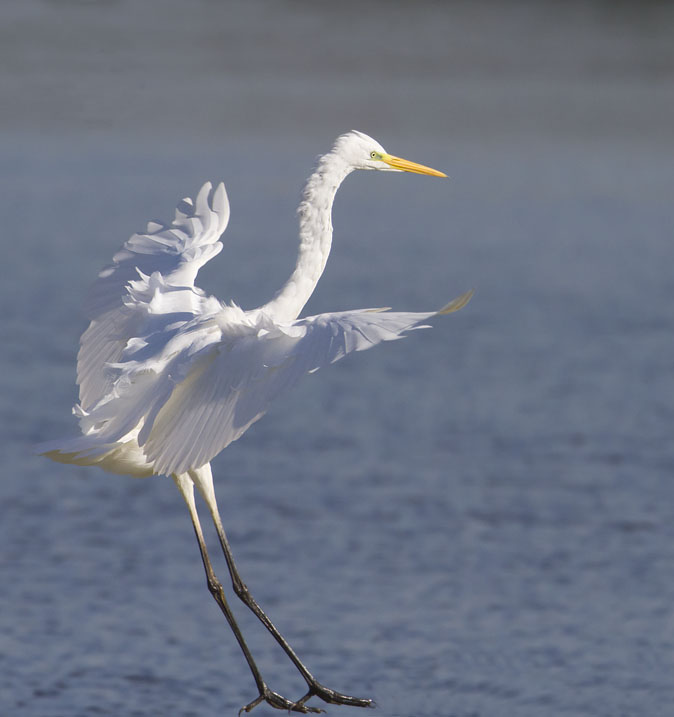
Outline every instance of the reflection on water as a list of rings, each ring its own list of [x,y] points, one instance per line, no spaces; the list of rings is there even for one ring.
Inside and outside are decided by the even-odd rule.
[[[134,481],[47,463],[28,454],[30,443],[70,432],[75,358],[85,287],[126,236],[210,178],[226,180],[233,210],[224,250],[200,275],[201,285],[248,308],[267,300],[291,270],[295,245],[294,207],[313,158],[340,132],[353,127],[375,134],[389,150],[448,171],[451,182],[364,173],[349,178],[336,199],[334,252],[308,312],[381,305],[428,310],[472,286],[477,292],[467,309],[404,341],[362,354],[311,377],[216,461],[217,489],[231,542],[249,587],[321,680],[338,689],[375,697],[381,715],[666,715],[672,702],[673,406],[672,155],[672,11],[663,5],[555,4],[442,4],[174,3],[91,3],[30,1],[3,4],[0,80],[5,100],[0,121],[5,327],[0,390],[3,435],[0,648],[0,713],[45,716],[232,713],[255,694],[247,668],[206,589],[187,514],[170,480]],[[302,689],[252,619],[237,611],[272,686],[287,695]]]

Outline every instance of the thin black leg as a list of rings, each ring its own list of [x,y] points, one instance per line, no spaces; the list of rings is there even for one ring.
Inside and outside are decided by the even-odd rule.
[[[198,542],[207,578],[208,588],[214,598],[224,614],[236,638],[248,664],[259,692],[259,696],[250,703],[241,708],[239,714],[244,711],[248,712],[254,707],[264,701],[273,707],[280,709],[304,713],[319,713],[324,710],[305,705],[306,697],[296,703],[269,689],[262,677],[225,597],[223,588],[212,568],[201,532],[195,527],[195,532]]]
[[[217,532],[229,571],[234,591],[237,596],[258,618],[282,648],[307,683],[309,690],[295,705],[300,706],[305,706],[305,702],[312,696],[316,696],[328,703],[364,707],[374,706],[373,700],[366,698],[359,698],[339,693],[320,684],[300,659],[287,641],[274,625],[253,597],[241,578],[235,563],[229,542],[216,509],[212,513]],[[246,711],[255,706],[257,702],[246,707]]]
[[[248,664],[258,689],[259,694],[257,698],[242,708],[239,712],[248,712],[263,701],[267,703],[274,708],[303,713],[319,713],[323,710],[304,704],[305,700],[298,702],[292,701],[271,690],[264,681],[231,610],[227,602],[222,585],[218,579],[212,567],[205,544],[204,538],[194,500],[192,480],[186,475],[182,474],[174,478],[188,506],[199,548],[207,579],[208,588],[225,616],[234,634]]]

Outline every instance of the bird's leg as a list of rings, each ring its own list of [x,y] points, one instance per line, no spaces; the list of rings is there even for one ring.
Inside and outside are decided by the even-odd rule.
[[[222,525],[218,518],[215,524],[231,577],[234,592],[258,618],[282,648],[307,683],[309,690],[296,704],[303,705],[311,696],[316,696],[328,703],[365,707],[372,706],[373,700],[365,698],[358,698],[340,693],[321,685],[300,659],[285,638],[278,630],[256,601],[241,578],[233,558],[232,552]]]
[[[374,706],[371,699],[354,697],[337,692],[321,685],[300,659],[287,641],[258,604],[241,578],[235,563],[231,549],[219,515],[212,484],[212,480],[203,480],[210,477],[210,469],[207,475],[195,476],[195,481],[210,510],[225,558],[232,582],[233,590],[237,596],[258,618],[284,651],[308,685],[309,690],[295,705],[300,706],[305,706],[305,702],[312,696],[316,696],[328,703],[365,707]],[[245,710],[252,709],[258,702],[246,706]]]
[[[173,477],[187,504],[197,539],[207,579],[208,588],[225,616],[233,632],[249,666],[259,692],[259,696],[240,710],[239,714],[243,711],[248,712],[263,701],[275,708],[304,713],[319,713],[323,711],[317,708],[307,706],[304,699],[298,702],[294,702],[271,690],[263,679],[225,597],[224,590],[213,569],[207,551],[194,499],[193,489],[194,485],[188,474],[173,475]]]

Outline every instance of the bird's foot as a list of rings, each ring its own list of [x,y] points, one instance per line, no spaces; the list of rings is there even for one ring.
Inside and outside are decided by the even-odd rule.
[[[274,708],[288,711],[304,713],[322,713],[324,710],[303,704],[311,694],[306,695],[302,700],[294,702],[271,690],[265,686],[259,696],[254,700],[240,709],[238,715],[240,717],[243,712],[249,712],[261,702],[265,702]]]
[[[296,705],[304,705],[307,700],[313,696],[315,696],[330,704],[337,704],[361,707],[375,707],[373,700],[365,698],[359,698],[342,694],[324,686],[317,682],[313,682],[310,686],[308,691],[301,699],[297,701]]]
[[[338,704],[361,707],[375,707],[373,700],[365,698],[359,698],[342,694],[324,686],[317,682],[310,684],[308,692],[300,699],[294,702],[271,690],[265,686],[260,695],[254,700],[240,709],[238,713],[240,717],[243,712],[249,712],[260,703],[265,702],[274,708],[292,712],[307,713],[323,713],[324,709],[306,705],[307,700],[315,696],[330,704]]]

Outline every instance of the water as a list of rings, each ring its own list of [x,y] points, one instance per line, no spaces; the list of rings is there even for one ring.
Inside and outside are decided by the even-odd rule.
[[[201,286],[250,308],[269,298],[292,268],[295,246],[294,207],[312,158],[351,126],[375,134],[390,151],[449,171],[452,181],[365,173],[350,177],[337,195],[334,254],[307,312],[380,305],[413,310],[431,309],[473,286],[477,292],[467,308],[406,340],[354,356],[313,376],[213,463],[222,514],[245,581],[312,670],[330,687],[375,699],[382,716],[669,715],[674,701],[674,504],[672,492],[674,401],[672,190],[674,184],[671,13],[659,6],[570,5],[563,14],[544,5],[380,5],[316,8],[294,3],[198,4],[199,12],[147,2],[134,16],[126,3],[14,2],[3,5],[1,157],[4,336],[0,385],[4,458],[0,562],[0,713],[33,717],[232,714],[256,695],[248,670],[205,586],[188,516],[171,480],[135,481],[46,462],[29,454],[31,443],[71,432],[75,360],[85,288],[124,238],[152,217],[164,217],[206,178],[226,180],[234,212],[222,254],[200,275]],[[238,604],[234,607],[271,687],[293,698],[303,687],[264,632]]]

